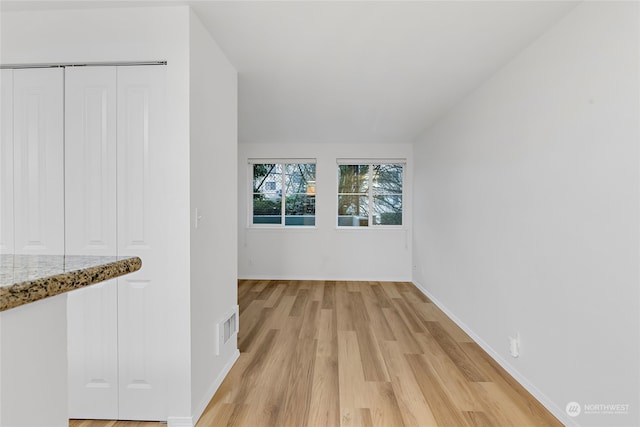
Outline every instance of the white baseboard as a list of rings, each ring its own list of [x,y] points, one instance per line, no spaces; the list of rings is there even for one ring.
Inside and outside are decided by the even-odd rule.
[[[392,278],[369,277],[365,276],[361,277],[351,277],[347,278],[341,277],[319,276],[299,276],[277,275],[266,275],[263,274],[259,275],[243,275],[238,277],[238,280],[249,280],[294,281],[356,281],[395,282],[411,282],[411,278],[398,277]]]
[[[241,354],[238,349],[236,349],[229,360],[225,365],[222,371],[211,385],[198,407],[193,411],[193,415],[190,417],[169,417],[167,420],[167,427],[194,427],[204,412],[207,406],[225,378]]]
[[[487,343],[468,326],[463,322],[423,286],[417,282],[413,281],[414,285],[425,295],[456,324],[462,329],[492,358],[532,395],[548,410],[566,426],[578,426],[575,420],[567,415],[564,410],[560,408],[525,377],[514,367],[503,358]]]
[[[204,412],[209,403],[227,375],[239,357],[240,353],[238,349],[235,350],[228,362],[225,365],[222,371],[211,385],[208,390],[198,407],[194,408],[193,417],[193,427],[200,418]],[[173,427],[172,425],[167,427]]]
[[[194,427],[195,424],[192,417],[169,417],[167,420],[167,427]]]

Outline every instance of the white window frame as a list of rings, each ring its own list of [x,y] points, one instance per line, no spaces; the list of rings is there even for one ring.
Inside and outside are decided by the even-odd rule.
[[[249,158],[247,170],[248,195],[247,210],[247,228],[268,229],[289,229],[293,230],[300,229],[312,229],[317,227],[317,203],[314,209],[314,225],[285,225],[286,219],[286,191],[285,187],[286,181],[286,165],[293,164],[316,164],[316,176],[317,174],[317,160],[314,158],[295,158],[291,159],[281,158]],[[279,164],[283,166],[281,188],[283,193],[281,199],[281,216],[282,220],[280,224],[253,224],[253,166],[256,164]]]
[[[405,229],[406,219],[405,211],[406,203],[406,187],[407,165],[406,159],[362,159],[343,158],[337,159],[336,176],[336,192],[335,196],[336,206],[335,218],[336,224],[336,228],[340,230],[379,230],[390,229],[394,230]],[[368,179],[369,185],[367,196],[368,204],[368,226],[349,226],[339,225],[339,211],[340,207],[338,202],[340,194],[339,187],[340,183],[338,178],[339,172],[340,165],[369,165]],[[373,222],[373,187],[372,183],[373,165],[392,164],[402,166],[402,214],[401,218],[402,224],[398,225],[375,225]]]

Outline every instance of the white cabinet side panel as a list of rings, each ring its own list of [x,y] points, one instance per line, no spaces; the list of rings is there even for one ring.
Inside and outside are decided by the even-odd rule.
[[[0,253],[14,253],[13,192],[13,75],[13,70],[7,69],[2,69],[0,79],[0,117],[1,115],[0,130]]]
[[[65,72],[65,243],[66,253],[82,255],[116,255],[116,67],[88,67],[83,68],[68,68]],[[68,322],[69,414],[71,418],[118,419],[118,360],[117,337],[117,280],[111,280],[68,294]]]
[[[68,427],[67,396],[66,343],[67,339],[66,322],[66,293],[1,312],[1,345],[0,386],[2,398],[0,402],[0,426],[5,427],[64,427]]]
[[[118,279],[118,335],[119,357],[119,410],[121,419],[144,420],[162,420],[167,418],[167,370],[163,360],[166,344],[167,283],[164,277],[168,267],[167,248],[162,237],[165,233],[164,213],[167,208],[163,195],[164,165],[169,163],[165,153],[166,140],[163,130],[164,116],[165,66],[142,66],[138,67],[118,67],[118,136],[117,141],[118,255],[136,255],[142,259],[142,270]]]
[[[14,70],[14,196],[15,252],[33,254],[59,254],[64,252],[64,206],[63,145],[63,70],[58,68]]]

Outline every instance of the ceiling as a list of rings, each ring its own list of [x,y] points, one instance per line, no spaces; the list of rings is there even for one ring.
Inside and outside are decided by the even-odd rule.
[[[82,2],[5,2],[2,9],[18,9],[190,4],[239,73],[239,142],[296,143],[300,142],[363,143],[405,143],[414,141],[418,135],[573,8],[577,2],[531,1],[213,1],[202,0],[169,2],[148,1]]]

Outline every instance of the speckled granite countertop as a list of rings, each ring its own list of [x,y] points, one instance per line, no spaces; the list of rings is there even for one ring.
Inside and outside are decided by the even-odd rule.
[[[0,255],[0,312],[48,297],[53,296],[136,271],[141,268],[141,259],[136,257],[39,255]]]

